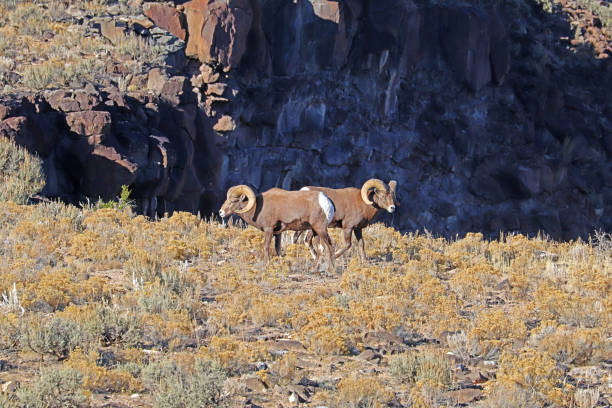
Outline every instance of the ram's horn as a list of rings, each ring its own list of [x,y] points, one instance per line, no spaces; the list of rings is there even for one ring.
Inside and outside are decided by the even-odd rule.
[[[372,205],[373,203],[368,197],[368,193],[371,188],[375,188],[376,190],[387,191],[387,187],[385,183],[378,179],[370,179],[364,183],[361,189],[361,196],[364,202],[369,205]]]
[[[255,194],[253,190],[249,186],[245,185],[238,185],[229,189],[227,194],[227,198],[235,197],[239,197],[245,194],[248,199],[246,206],[241,210],[236,210],[235,213],[240,214],[245,213],[252,209],[256,202]]]

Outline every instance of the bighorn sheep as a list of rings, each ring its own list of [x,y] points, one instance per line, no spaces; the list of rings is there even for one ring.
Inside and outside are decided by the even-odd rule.
[[[351,246],[351,240],[353,231],[358,242],[362,261],[366,260],[362,229],[369,225],[382,209],[393,213],[399,203],[396,198],[396,190],[397,184],[396,180],[391,180],[388,186],[382,181],[378,179],[370,179],[364,183],[361,189],[351,187],[340,189],[335,189],[309,186],[303,187],[301,191],[307,190],[323,192],[334,204],[336,210],[329,227],[342,228],[345,242],[345,247],[337,251],[335,255],[336,258],[345,253]],[[312,244],[313,234],[307,233],[305,241],[314,257],[319,257]],[[299,238],[300,232],[294,234],[294,243]]]
[[[281,233],[286,230],[300,231],[308,229],[314,235],[318,235],[329,253],[329,271],[334,272],[334,252],[332,243],[327,230],[328,225],[334,217],[335,209],[331,201],[322,192],[308,191],[290,191],[274,188],[256,196],[252,189],[244,184],[229,188],[227,196],[218,214],[223,218],[234,213],[238,215],[246,222],[264,232],[264,261],[268,263],[270,256],[270,241],[274,235],[276,253],[280,256]],[[316,264],[319,260],[319,254],[317,253],[315,259]]]

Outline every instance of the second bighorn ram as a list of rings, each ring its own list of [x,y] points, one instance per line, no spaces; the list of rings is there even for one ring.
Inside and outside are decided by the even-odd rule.
[[[324,193],[316,191],[288,191],[277,188],[273,188],[257,196],[252,189],[244,184],[229,188],[227,196],[218,214],[223,218],[234,213],[238,215],[247,223],[263,231],[264,235],[264,259],[267,264],[270,257],[270,243],[273,236],[275,237],[275,248],[278,256],[280,253],[280,234],[285,230],[301,231],[306,230],[319,236],[329,255],[329,271],[334,272],[334,252],[332,242],[328,234],[327,228],[334,216],[335,211],[334,206]],[[315,264],[320,259],[317,252],[315,259]]]
[[[339,189],[309,186],[303,187],[301,191],[306,190],[323,192],[334,204],[336,211],[329,227],[342,228],[346,246],[335,253],[336,258],[345,253],[351,246],[351,241],[353,231],[358,242],[361,260],[365,262],[366,258],[362,233],[362,229],[369,225],[379,212],[384,209],[390,213],[394,212],[398,203],[396,196],[397,181],[391,180],[388,185],[378,179],[370,179],[364,183],[361,189],[351,187]],[[319,257],[312,244],[313,235],[308,232],[305,241],[314,257]],[[295,243],[299,237],[299,231],[294,237]]]

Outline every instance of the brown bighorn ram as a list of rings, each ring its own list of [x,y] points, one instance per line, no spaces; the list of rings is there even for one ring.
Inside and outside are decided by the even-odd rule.
[[[336,258],[345,253],[351,246],[351,240],[353,231],[358,242],[362,261],[366,261],[362,229],[369,225],[382,209],[393,213],[399,203],[396,198],[396,190],[397,184],[396,180],[391,180],[388,186],[382,181],[378,179],[370,179],[364,183],[361,189],[351,187],[340,189],[335,189],[309,186],[303,187],[301,191],[307,190],[323,192],[334,204],[336,211],[329,227],[342,228],[345,242],[345,247],[337,251],[335,255]],[[305,241],[314,257],[318,256],[312,244],[313,234],[307,233]],[[300,232],[294,234],[294,243],[299,238]]]
[[[300,231],[308,229],[313,235],[318,235],[329,253],[329,271],[334,272],[334,258],[332,242],[328,234],[327,227],[334,215],[334,207],[331,201],[322,192],[308,191],[290,191],[274,188],[256,196],[252,189],[244,184],[232,187],[228,190],[226,199],[218,214],[223,218],[234,213],[238,215],[246,222],[264,232],[264,261],[268,263],[270,256],[270,241],[274,235],[276,253],[280,256],[281,233],[287,230]],[[314,259],[316,264],[319,260],[319,252]]]

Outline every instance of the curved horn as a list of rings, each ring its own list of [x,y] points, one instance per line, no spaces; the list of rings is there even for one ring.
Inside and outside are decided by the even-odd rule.
[[[385,183],[378,179],[370,179],[364,183],[361,189],[361,196],[364,202],[369,205],[372,205],[373,203],[368,197],[368,193],[371,188],[375,188],[377,190],[387,191],[387,187]]]
[[[244,213],[252,209],[255,204],[256,200],[254,191],[250,187],[246,185],[238,185],[233,187],[228,190],[227,194],[227,198],[234,197],[238,197],[244,194],[248,199],[246,206],[241,210],[237,210],[233,212],[240,214]]]

